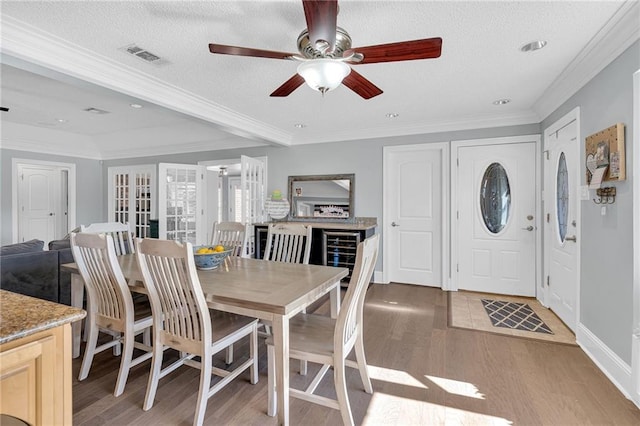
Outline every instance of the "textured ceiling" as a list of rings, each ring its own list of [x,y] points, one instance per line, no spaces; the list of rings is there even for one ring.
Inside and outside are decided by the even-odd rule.
[[[54,65],[56,58],[44,59],[27,44],[21,49],[11,33],[3,47],[2,104],[13,108],[2,120],[90,136],[103,157],[115,157],[113,139],[123,141],[117,151],[126,153],[126,145],[136,140],[140,149],[148,145],[167,146],[178,141],[214,149],[270,143],[294,144],[420,133],[431,131],[540,122],[540,102],[552,86],[602,32],[625,4],[619,1],[488,2],[384,1],[341,1],[337,25],[349,31],[354,47],[432,37],[443,37],[442,55],[439,59],[362,65],[356,69],[385,92],[379,96],[366,101],[343,86],[323,96],[303,85],[286,98],[270,98],[269,94],[295,73],[297,62],[209,54],[208,42],[296,53],[296,36],[306,27],[301,1],[201,1],[191,2],[157,1],[14,2],[2,0],[3,28],[15,28],[51,43],[51,49],[81,55],[84,62]],[[200,110],[154,97],[154,84],[188,97],[204,107]],[[163,65],[149,64],[121,50],[133,43],[163,58]],[[139,79],[130,81],[100,81],[111,67],[120,67]],[[547,40],[547,48],[526,55],[519,47],[533,40]],[[91,106],[112,111],[109,115],[90,117],[80,110]],[[495,106],[492,101],[504,98],[512,99],[506,106]],[[127,106],[134,101],[146,105],[139,111]],[[386,113],[400,114],[396,119],[385,118]],[[24,69],[35,71],[40,75],[26,74]],[[127,93],[118,95],[105,87]],[[236,135],[252,135],[248,141]]]

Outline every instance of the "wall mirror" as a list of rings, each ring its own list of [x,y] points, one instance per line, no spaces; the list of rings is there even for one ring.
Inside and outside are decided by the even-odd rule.
[[[289,188],[290,215],[292,219],[351,219],[355,217],[354,203],[355,183],[355,174],[337,174],[333,175],[315,175],[289,176],[288,180]]]

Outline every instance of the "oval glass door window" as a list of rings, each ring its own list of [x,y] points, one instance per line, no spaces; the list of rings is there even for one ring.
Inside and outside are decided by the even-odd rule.
[[[556,202],[557,224],[558,236],[561,242],[565,241],[567,231],[568,213],[569,198],[568,189],[568,174],[566,160],[564,152],[561,152],[558,163],[556,181],[557,188],[556,189]]]
[[[485,171],[481,184],[480,193],[480,204],[482,216],[486,227],[490,232],[495,234],[500,232],[507,224],[509,217],[511,201],[510,186],[507,174],[503,166],[497,162],[489,165]]]

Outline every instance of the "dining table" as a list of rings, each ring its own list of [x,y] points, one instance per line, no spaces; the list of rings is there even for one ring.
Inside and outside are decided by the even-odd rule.
[[[342,279],[348,275],[348,268],[317,265],[279,262],[239,257],[229,257],[214,270],[198,270],[197,274],[207,303],[210,308],[239,314],[270,321],[275,349],[276,373],[277,415],[279,424],[288,425],[289,405],[289,319],[304,310],[307,306],[326,294],[330,294],[331,317],[336,318],[340,307],[340,284]],[[137,259],[135,254],[118,256],[118,262],[132,292],[146,293]],[[82,307],[84,296],[84,283],[75,263],[61,264],[61,269],[71,273],[71,304],[75,307]],[[81,323],[77,322],[72,325],[73,343],[73,358],[80,355]]]

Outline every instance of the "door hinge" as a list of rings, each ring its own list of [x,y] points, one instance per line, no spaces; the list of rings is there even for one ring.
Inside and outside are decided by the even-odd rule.
[[[549,288],[550,284],[550,277],[548,274],[547,279],[547,285]]]
[[[546,216],[546,220],[548,224],[550,221],[550,213],[547,213]]]
[[[456,159],[457,167],[459,167],[459,158]]]
[[[459,211],[456,212],[457,219],[459,219]]]
[[[21,174],[21,180],[24,180],[24,174]]]
[[[459,264],[456,264],[456,272],[459,272]]]

